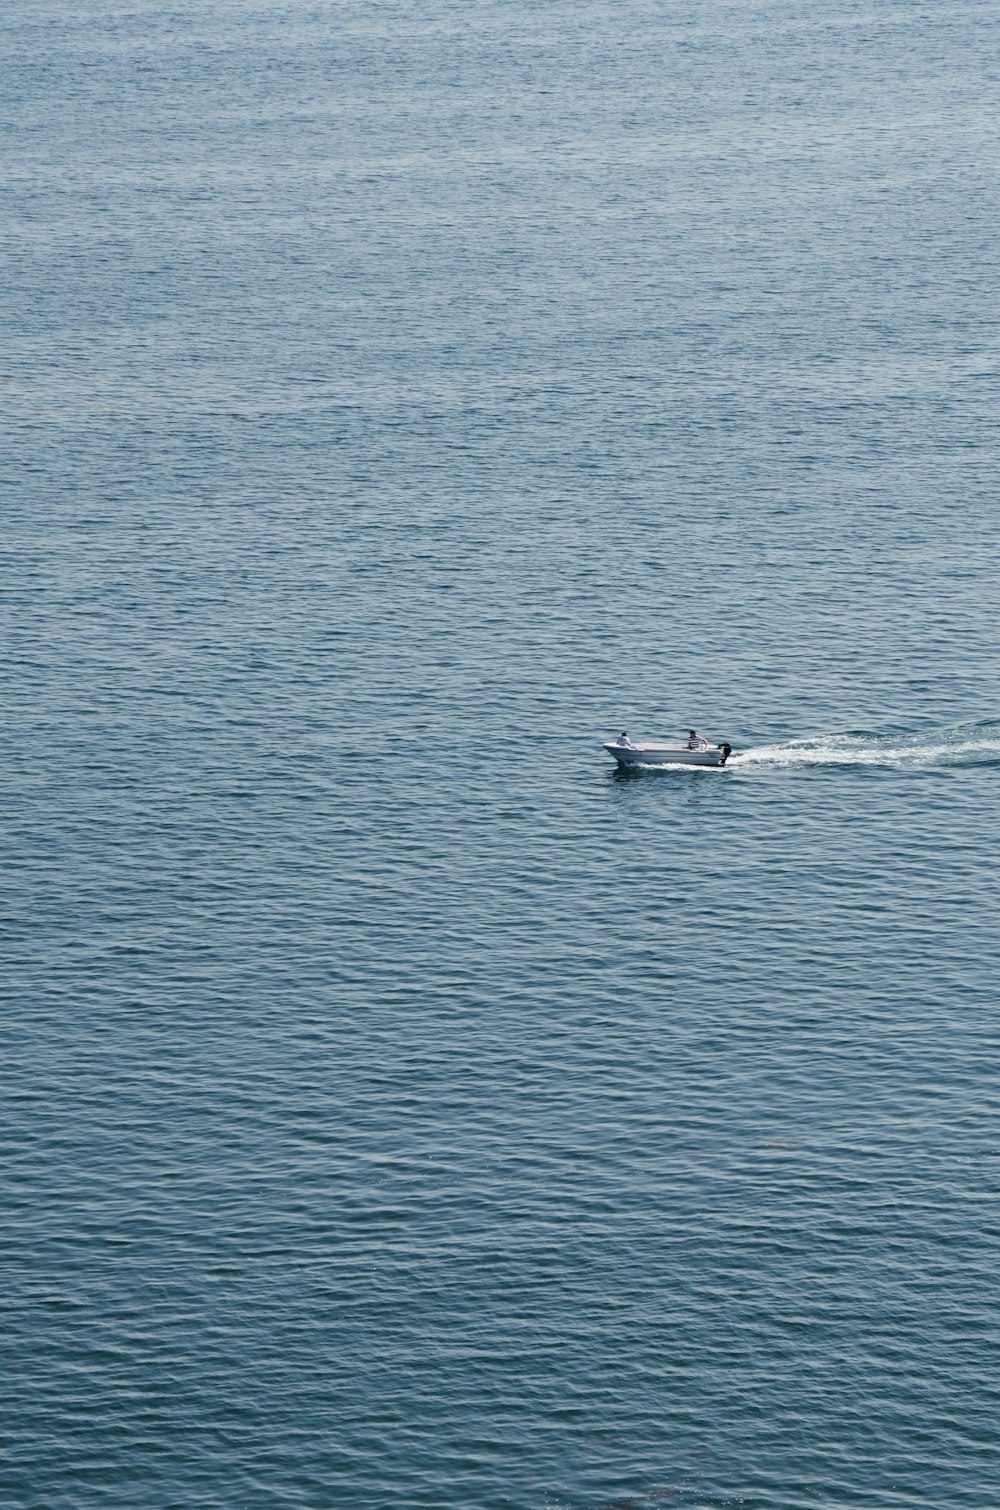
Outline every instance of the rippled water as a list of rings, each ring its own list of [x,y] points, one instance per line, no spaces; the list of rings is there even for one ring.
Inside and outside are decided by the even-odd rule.
[[[2,1169],[6,1415],[0,1501],[25,1507],[372,1506],[546,1510],[997,1505],[998,1042],[998,406],[995,8],[984,3],[651,3],[176,3],[35,0],[4,17],[3,539],[6,715],[0,733],[6,1117]],[[735,748],[725,770],[618,771],[600,746],[625,726],[636,739],[679,738],[692,722]]]

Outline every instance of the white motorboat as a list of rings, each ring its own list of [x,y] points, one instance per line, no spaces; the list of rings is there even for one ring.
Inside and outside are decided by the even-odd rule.
[[[604,744],[605,750],[614,757],[620,766],[676,765],[720,767],[725,764],[731,752],[730,744],[710,745],[704,744],[694,749],[688,744],[638,743],[616,741]]]

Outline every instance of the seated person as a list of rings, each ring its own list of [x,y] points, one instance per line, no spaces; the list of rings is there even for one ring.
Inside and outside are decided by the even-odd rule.
[[[633,748],[632,743],[624,730],[619,736],[615,742],[618,745],[628,748]]]
[[[693,750],[700,750],[708,748],[708,742],[693,729],[690,729],[687,745],[688,749]]]

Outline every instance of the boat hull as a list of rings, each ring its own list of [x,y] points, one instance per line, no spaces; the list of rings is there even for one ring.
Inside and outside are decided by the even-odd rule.
[[[620,766],[654,766],[676,765],[714,767],[723,767],[732,749],[727,745],[712,746],[702,749],[691,749],[686,746],[655,744],[648,743],[625,746],[614,743],[606,743],[603,748],[614,757]]]

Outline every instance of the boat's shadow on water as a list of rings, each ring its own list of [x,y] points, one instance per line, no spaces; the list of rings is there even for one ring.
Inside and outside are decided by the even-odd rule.
[[[634,786],[647,787],[658,784],[668,788],[675,784],[677,792],[688,796],[702,795],[713,788],[714,783],[704,778],[717,779],[725,774],[725,767],[669,766],[650,766],[617,766],[605,773],[605,778],[614,789]]]
[[[625,783],[647,779],[669,778],[678,780],[697,779],[707,776],[716,778],[726,773],[726,767],[721,765],[707,765],[669,764],[617,765],[607,770],[605,775],[612,781]]]

